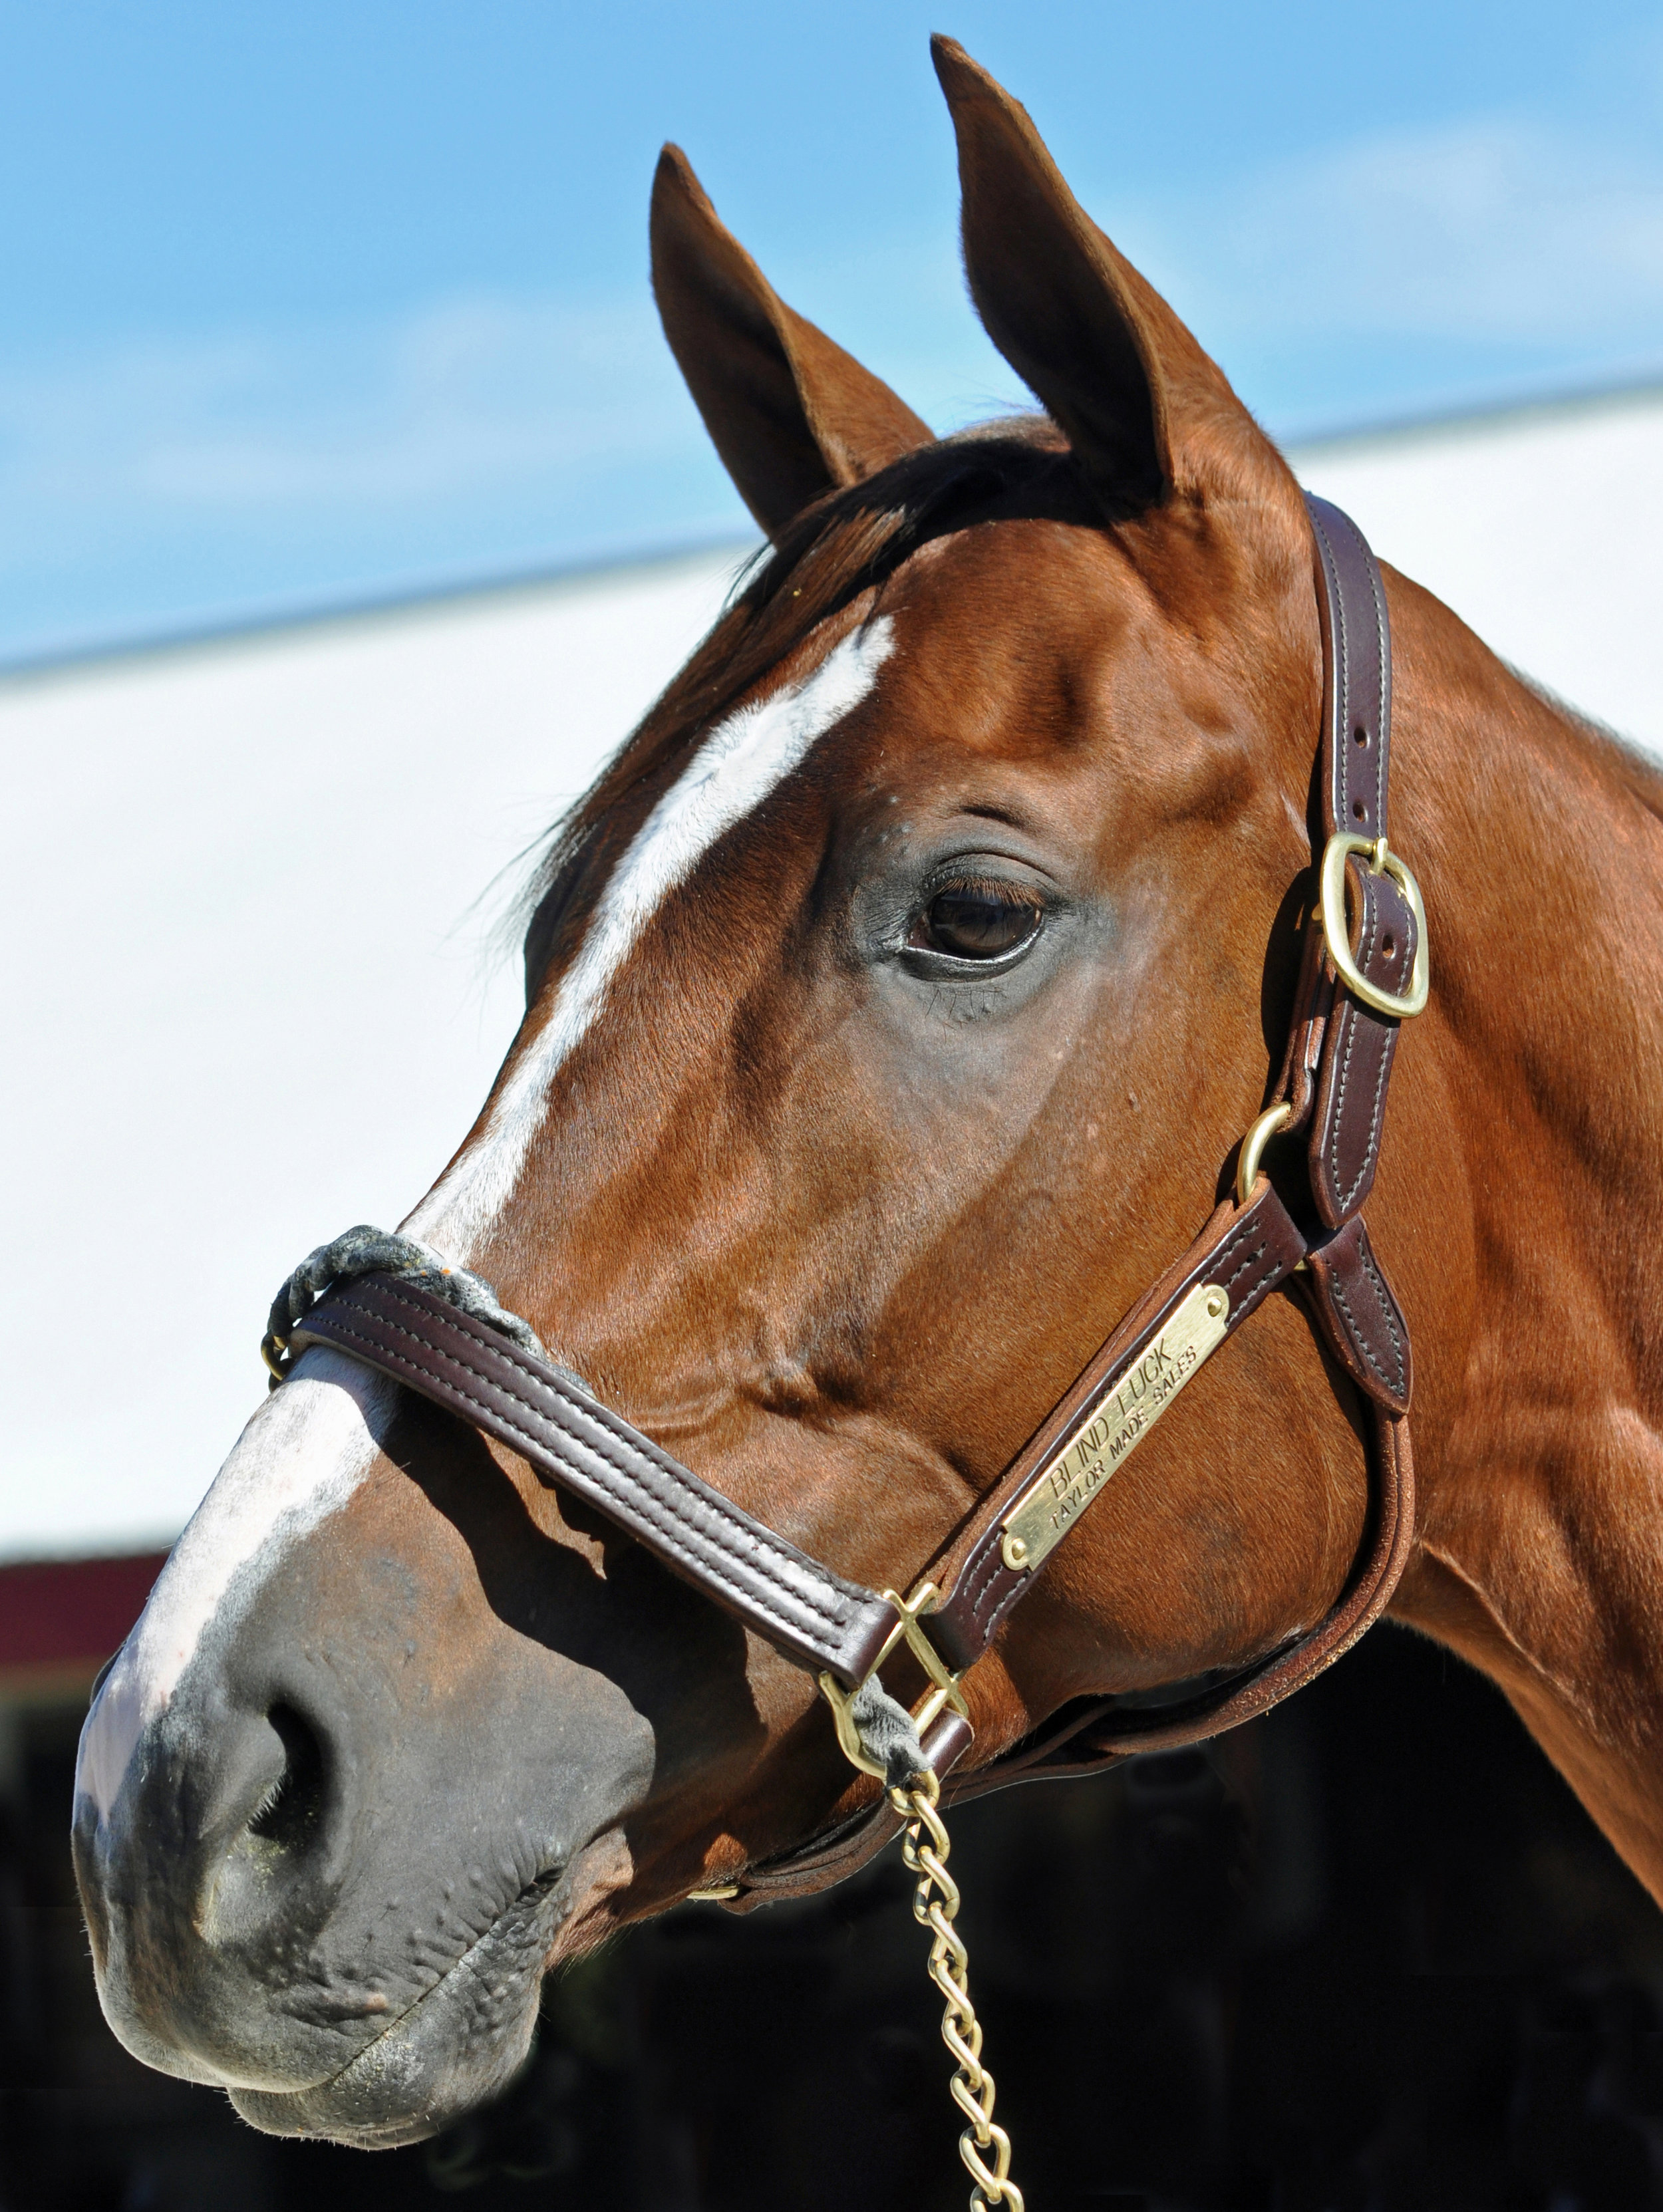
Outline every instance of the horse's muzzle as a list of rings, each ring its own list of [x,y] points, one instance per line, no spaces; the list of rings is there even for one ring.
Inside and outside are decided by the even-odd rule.
[[[73,1845],[106,2017],[133,2054],[164,2071],[225,2088],[255,2126],[377,2148],[428,2135],[504,2084],[528,2049],[545,1964],[569,1923],[594,1912],[630,1877],[619,1819],[645,1795],[654,1765],[652,1732],[613,1683],[538,1643],[507,1634],[490,1654],[425,1649],[409,1621],[436,1612],[418,1590],[370,1594],[350,1618],[308,1617],[293,1563],[285,1563],[235,1621],[196,1654],[162,1710],[135,1731],[131,1649],[115,1664],[84,1729]]]

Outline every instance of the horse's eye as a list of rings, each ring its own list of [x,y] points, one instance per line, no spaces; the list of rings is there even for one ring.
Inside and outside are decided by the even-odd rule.
[[[1036,933],[1042,917],[1041,905],[1033,894],[1005,883],[965,882],[947,886],[934,895],[913,927],[913,945],[966,960],[990,960],[1015,950]]]

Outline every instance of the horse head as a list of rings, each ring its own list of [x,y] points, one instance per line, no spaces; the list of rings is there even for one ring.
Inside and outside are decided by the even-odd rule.
[[[1202,1218],[1275,1070],[1296,979],[1294,883],[1310,861],[1307,803],[1323,671],[1308,520],[1288,468],[1181,321],[1079,209],[1022,110],[954,46],[937,61],[958,135],[968,283],[987,330],[1045,410],[938,441],[892,392],[779,300],[670,149],[654,189],[654,280],[667,336],[722,456],[771,543],[715,629],[553,840],[527,915],[526,1017],[478,1121],[404,1230],[478,1275],[594,1390],[735,1503],[848,1577],[907,1588]],[[255,1413],[179,1544],[86,1723],[74,1838],[104,2010],[130,2050],[176,2075],[222,2086],[257,2126],[379,2146],[425,2135],[503,2083],[527,2051],[544,1973],[617,1929],[830,1830],[874,1790],[845,1765],[812,1679],[505,1448],[335,1352],[314,1347]],[[1366,1517],[1363,1457],[1307,1319],[1280,1300],[1220,1357],[1098,1501],[966,1686],[982,1763],[1081,1694],[1148,1691],[1270,1651],[1322,1614],[1349,1570]]]

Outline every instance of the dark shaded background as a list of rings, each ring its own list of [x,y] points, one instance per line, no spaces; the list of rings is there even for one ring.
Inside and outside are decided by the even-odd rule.
[[[1386,1627],[1294,1703],[1203,1753],[1149,1756],[1106,1778],[1024,1787],[963,1809],[952,1821],[975,1990],[1030,2212],[1640,2212],[1663,2201],[1663,1923],[1488,1685],[1427,1644]],[[539,2051],[503,2103],[429,2145],[376,2156],[258,2136],[216,2095],[155,2075],[121,2052],[99,2017],[64,1847],[77,1711],[66,1703],[21,1716],[0,1850],[0,2212],[410,2211],[455,2196],[478,2210],[572,2205],[590,2212],[931,2212],[966,2203],[935,2003],[896,1856],[820,1899],[738,1919],[696,1905],[631,1935],[550,1987]]]

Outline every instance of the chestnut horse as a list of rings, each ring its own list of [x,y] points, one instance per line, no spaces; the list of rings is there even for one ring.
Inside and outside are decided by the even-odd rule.
[[[527,1013],[481,1116],[405,1230],[490,1282],[612,1404],[740,1505],[847,1577],[907,1588],[1212,1206],[1275,1080],[1294,992],[1323,666],[1309,521],[1288,469],[1184,325],[1078,209],[1022,111],[954,46],[936,56],[959,138],[969,286],[990,333],[1046,412],[946,440],[773,293],[669,149],[654,194],[654,278],[670,343],[771,554],[553,842],[526,938]],[[253,1419],[171,1559],[87,1721],[74,1844],[105,2013],[131,2051],[184,2078],[222,2085],[257,2126],[376,2146],[425,2135],[503,2083],[527,2050],[543,1973],[618,1928],[830,1830],[875,1788],[849,1772],[811,1678],[504,1448],[334,1351],[313,1348]],[[1663,1895],[1663,1292],[1655,1168],[1663,1138],[1663,783],[1634,756],[1529,688],[1425,592],[1387,576],[1396,661],[1397,844],[1424,885],[1435,967],[1432,1008],[1405,1030],[1370,1224],[1418,1341],[1419,1521],[1393,1610],[1491,1675],[1639,1877]],[[1303,1306],[1278,1295],[1214,1359],[1066,1540],[966,1686],[981,1765],[1082,1694],[1139,1692],[1254,1660],[1320,1620],[1350,1574],[1367,1521],[1361,1428]],[[329,958],[326,916],[294,957]]]

